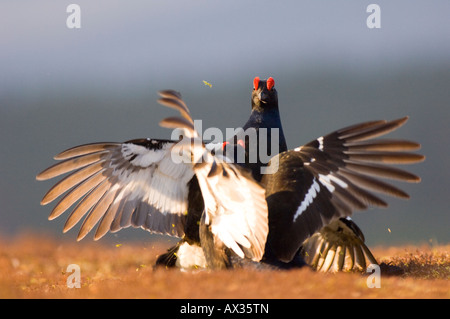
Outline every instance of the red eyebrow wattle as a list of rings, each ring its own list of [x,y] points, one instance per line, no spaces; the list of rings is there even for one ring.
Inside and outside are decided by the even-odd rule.
[[[271,77],[270,76],[267,80],[267,89],[270,90],[273,88],[275,83],[273,78]]]
[[[259,83],[260,82],[260,78],[259,77],[255,77],[253,81],[254,89],[258,89]]]

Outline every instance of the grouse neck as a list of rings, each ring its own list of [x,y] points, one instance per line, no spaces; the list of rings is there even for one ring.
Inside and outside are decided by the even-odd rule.
[[[245,132],[248,128],[253,128],[257,130],[257,134],[259,134],[259,128],[278,129],[279,139],[279,152],[287,151],[287,145],[284,134],[279,113],[278,108],[269,109],[269,110],[266,109],[262,110],[254,108],[251,113],[250,117],[246,124],[245,124],[243,128]],[[269,135],[271,134],[269,130]]]
[[[282,128],[280,115],[277,107],[269,109],[263,109],[259,107],[255,107],[252,111],[249,119],[244,127],[244,129],[251,127],[256,127],[254,128],[262,127],[273,128],[277,128],[281,129]]]

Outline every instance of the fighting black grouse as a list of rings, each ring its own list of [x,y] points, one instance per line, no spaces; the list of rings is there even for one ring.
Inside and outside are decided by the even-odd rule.
[[[268,235],[264,260],[274,259],[286,263],[292,262],[304,247],[328,253],[330,240],[322,235],[339,233],[353,211],[365,209],[370,205],[386,206],[385,202],[371,192],[376,192],[407,198],[407,193],[374,177],[386,177],[415,183],[420,179],[411,173],[383,164],[398,163],[413,163],[423,160],[423,156],[407,151],[418,149],[421,145],[410,141],[373,139],[402,126],[408,118],[391,121],[375,121],[359,124],[336,131],[292,150],[287,150],[279,116],[277,97],[273,79],[262,81],[256,78],[252,95],[252,113],[244,129],[254,128],[259,136],[263,129],[278,129],[278,153],[267,162],[253,161],[250,150],[263,146],[256,140],[245,139],[245,166],[250,168],[254,178],[264,186],[267,203],[261,203],[261,189],[246,171],[235,165],[219,163],[205,146],[191,148],[192,142],[146,139],[134,140],[123,143],[98,143],[79,146],[61,153],[54,158],[63,161],[39,174],[38,179],[47,179],[75,170],[51,189],[43,198],[42,204],[47,204],[68,191],[52,211],[50,218],[55,218],[77,202],[64,227],[65,232],[86,215],[79,234],[80,240],[100,221],[95,237],[99,238],[109,231],[115,231],[128,226],[141,227],[150,231],[164,233],[185,238],[173,249],[194,245],[201,248],[209,268],[231,267],[231,255],[258,261],[262,258],[268,228]],[[179,95],[165,90],[161,102],[180,111],[184,118],[165,119],[162,124],[170,128],[181,127],[185,129],[185,136],[197,140],[188,109]],[[186,151],[193,162],[174,163],[170,155],[174,149]],[[272,138],[267,138],[267,153],[272,151]],[[206,165],[199,162],[202,157],[207,157]],[[230,171],[237,177],[230,182]],[[238,141],[233,148],[243,144]],[[349,250],[350,259],[355,255]],[[341,223],[337,229],[331,226]],[[163,261],[168,262],[167,254]]]

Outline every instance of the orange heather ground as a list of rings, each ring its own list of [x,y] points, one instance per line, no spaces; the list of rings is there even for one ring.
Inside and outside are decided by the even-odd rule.
[[[153,269],[153,264],[157,255],[164,252],[168,248],[168,244],[160,243],[151,244],[131,242],[120,245],[90,242],[75,243],[59,242],[37,235],[20,236],[13,240],[3,240],[0,249],[0,298],[257,298],[437,298],[450,298],[450,246],[440,246],[431,248],[429,245],[386,248],[373,248],[373,253],[382,264],[381,288],[367,288],[367,275],[356,273],[324,274],[305,269],[285,271],[260,271],[248,269],[221,271],[182,272],[178,270]],[[66,271],[68,264],[78,264],[81,270],[81,288],[68,288],[66,283],[69,275]]]

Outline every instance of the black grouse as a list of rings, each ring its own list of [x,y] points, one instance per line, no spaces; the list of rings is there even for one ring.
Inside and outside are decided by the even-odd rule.
[[[271,158],[267,165],[268,171],[264,174],[255,167],[251,168],[256,180],[260,180],[266,191],[266,198],[269,210],[269,232],[263,261],[271,263],[280,261],[288,264],[293,262],[302,263],[294,258],[302,255],[315,269],[328,270],[333,266],[333,270],[360,268],[365,269],[365,256],[371,264],[377,262],[364,243],[364,237],[360,229],[349,217],[356,210],[363,210],[370,206],[386,207],[387,203],[372,192],[403,198],[409,197],[405,192],[379,179],[386,178],[409,182],[419,182],[420,178],[408,172],[384,164],[407,164],[422,161],[424,156],[406,151],[420,149],[420,144],[411,141],[397,140],[373,139],[395,130],[407,121],[406,117],[392,121],[375,121],[354,125],[323,136],[303,146],[290,150],[280,149],[280,153]],[[268,120],[260,121],[260,118],[273,117],[276,128],[281,128],[278,111],[278,101],[273,78],[263,81],[256,78],[252,95],[252,113],[246,127],[257,127]],[[287,144],[281,130],[279,146]],[[264,96],[266,101],[257,103],[258,96]],[[261,168],[264,163],[257,163]]]
[[[114,232],[129,226],[140,227],[148,231],[182,237],[188,233],[191,237],[185,239],[203,248],[205,266],[216,268],[232,267],[230,255],[257,261],[262,258],[268,230],[268,213],[263,189],[251,176],[250,172],[239,166],[221,161],[206,148],[195,129],[188,109],[178,93],[173,91],[162,91],[159,102],[180,112],[183,117],[170,117],[160,122],[162,126],[180,130],[180,140],[137,139],[121,143],[96,143],[77,146],[56,155],[54,159],[62,161],[37,174],[37,180],[45,180],[71,172],[49,190],[40,203],[46,205],[65,193],[50,214],[49,219],[55,219],[75,204],[64,226],[64,232],[68,231],[84,217],[77,239],[81,240],[98,224],[94,238],[99,239],[109,231]],[[195,225],[191,223],[191,218],[195,220]]]

